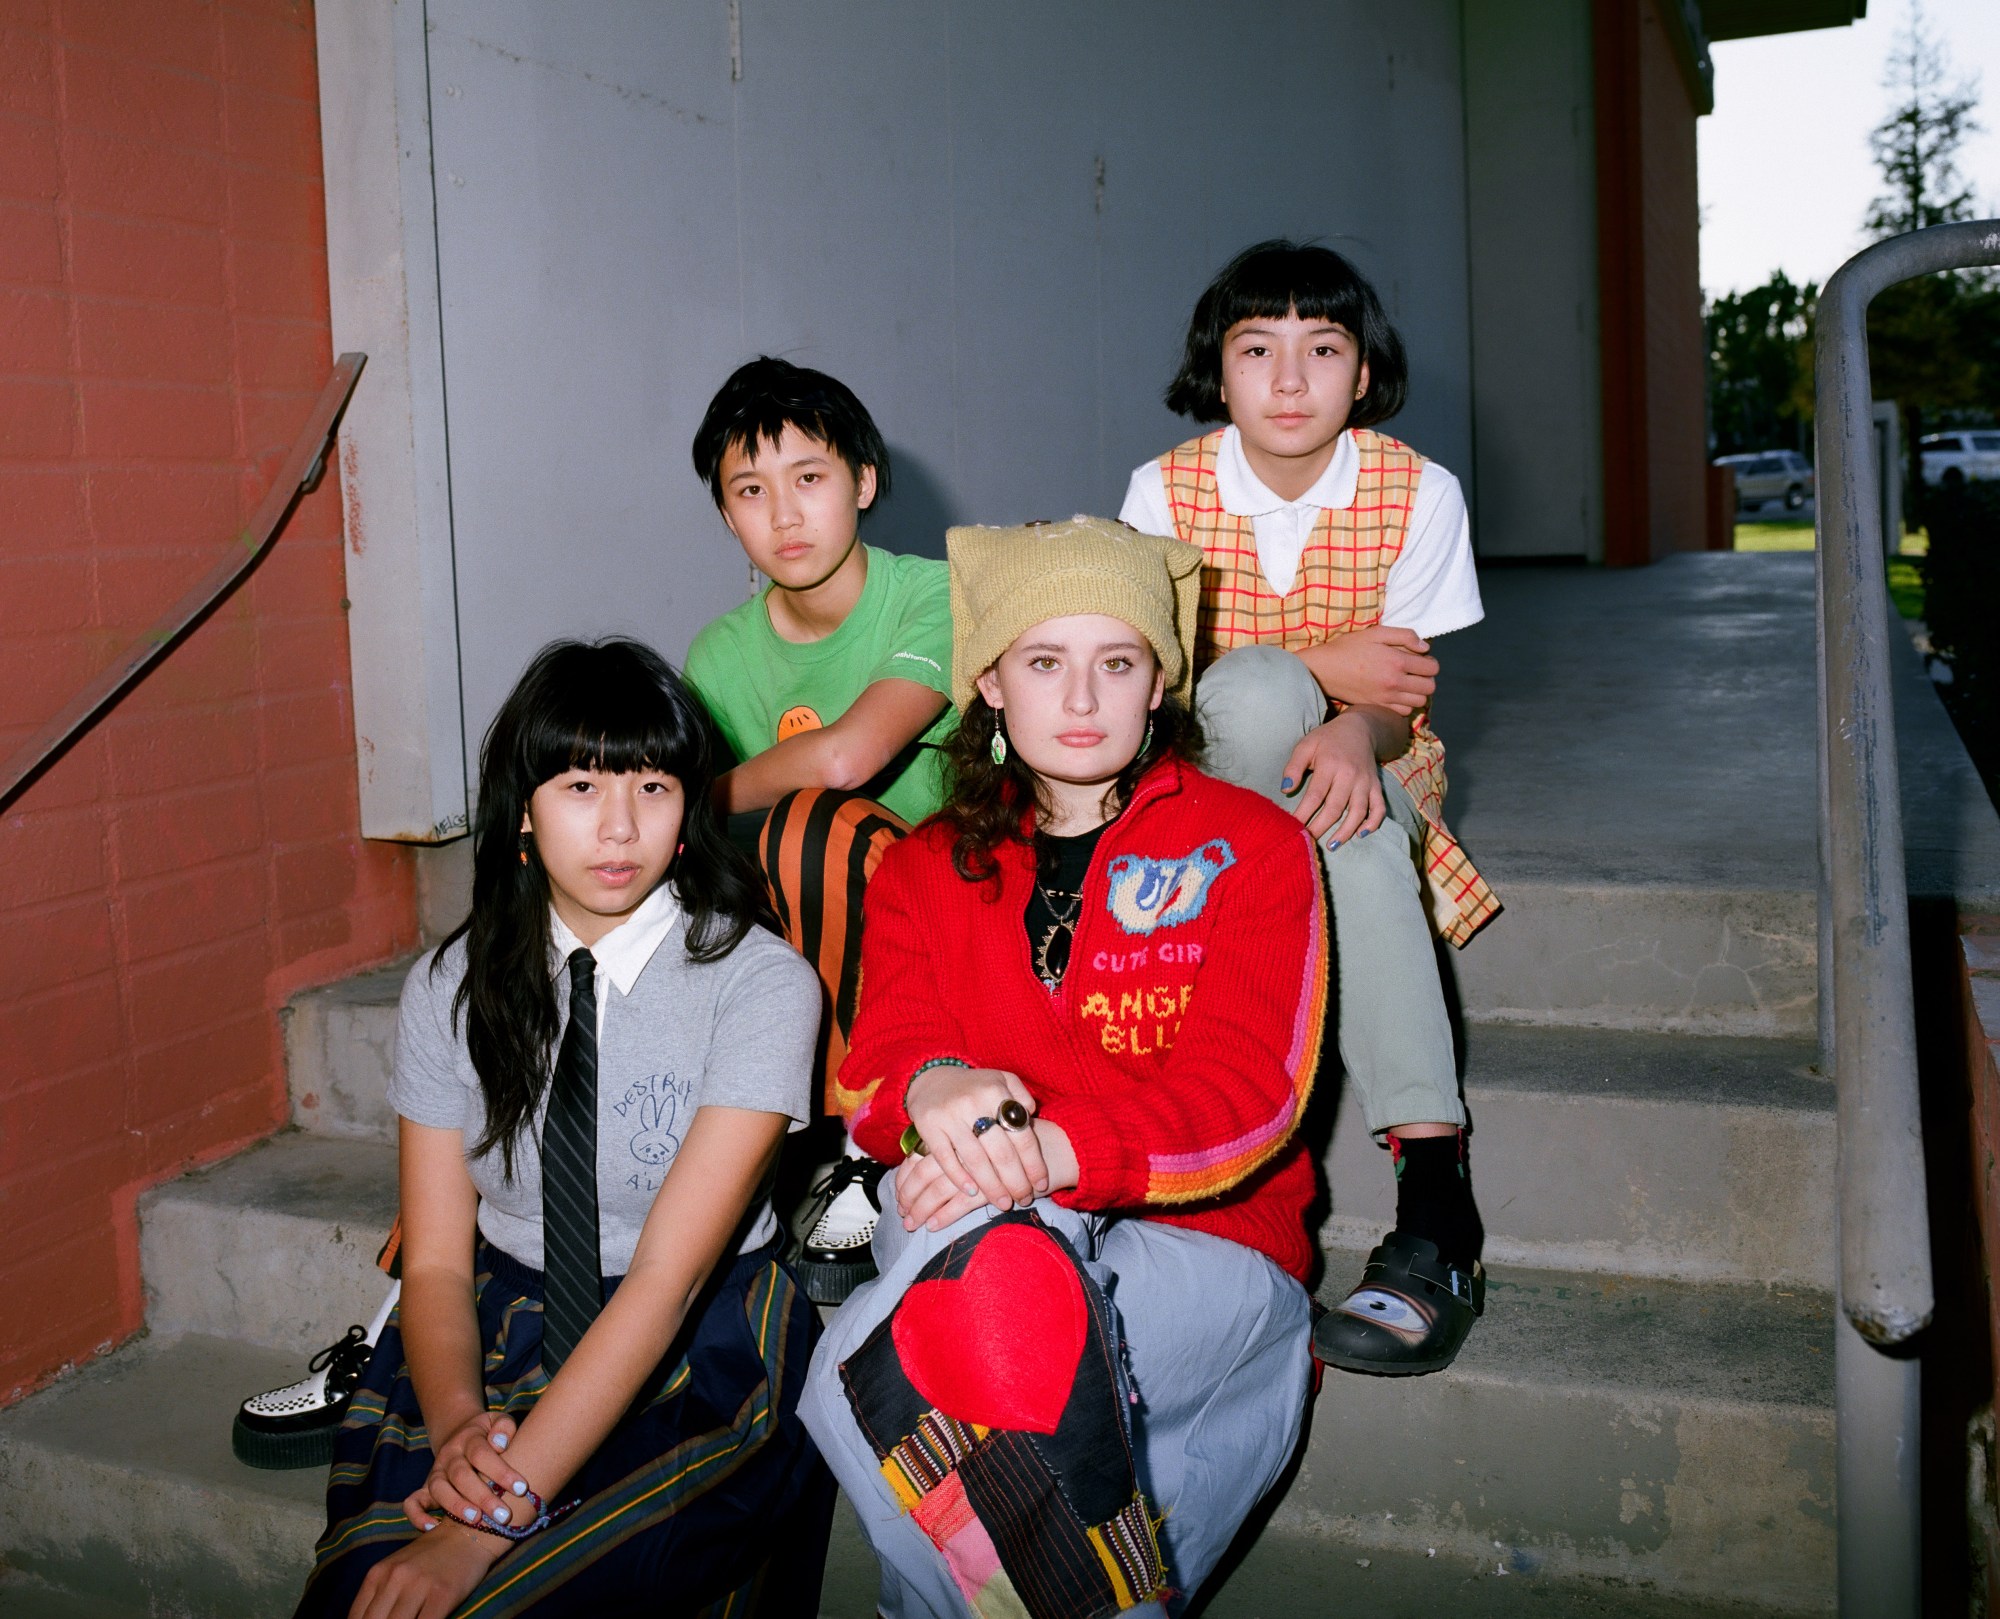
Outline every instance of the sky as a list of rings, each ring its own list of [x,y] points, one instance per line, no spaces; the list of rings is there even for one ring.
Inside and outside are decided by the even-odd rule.
[[[1869,0],[1866,18],[1848,27],[1713,44],[1716,111],[1698,121],[1702,280],[1708,296],[1755,287],[1781,268],[1795,281],[1822,282],[1867,241],[1860,225],[1868,203],[1882,189],[1866,137],[1889,112],[1892,98],[1881,82],[1890,49],[1910,16],[1912,0]],[[2000,216],[2000,0],[1922,0],[1925,19],[1946,48],[1952,80],[1977,76],[1982,129],[1967,141],[1958,162],[1986,217]]]

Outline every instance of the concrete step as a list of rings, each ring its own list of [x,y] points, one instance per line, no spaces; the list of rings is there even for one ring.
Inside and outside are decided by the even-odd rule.
[[[154,1334],[205,1333],[288,1352],[292,1369],[281,1383],[303,1374],[301,1358],[339,1338],[350,1323],[371,1320],[387,1284],[373,1262],[397,1210],[395,1150],[381,1143],[332,1139],[288,1131],[223,1163],[155,1189],[140,1201],[141,1269],[147,1292],[147,1320]]]
[[[282,1615],[295,1604],[324,1515],[324,1474],[316,1470],[270,1474],[244,1467],[231,1454],[229,1432],[235,1404],[247,1394],[300,1375],[296,1356],[216,1338],[190,1337],[178,1340],[145,1339],[64,1379],[51,1389],[0,1415],[0,1554],[9,1566],[83,1600],[127,1605],[149,1615]]]
[[[1472,1022],[1467,1028],[1465,1090],[1476,1126],[1475,1174],[1494,1259],[1545,1266],[1668,1276],[1832,1284],[1832,1086],[1810,1070],[1815,1054],[1807,1041]],[[301,995],[287,1012],[294,1118],[312,1134],[390,1142],[395,1132],[385,1093],[393,1055],[395,1002],[405,967],[397,967]],[[1394,1185],[1350,1094],[1342,1097],[1327,1166],[1333,1201],[1327,1240],[1365,1245],[1391,1222]]]
[[[1798,1043],[1490,1026],[1471,1029],[1466,1090],[1475,1123],[1475,1181],[1489,1232],[1488,1261],[1609,1274],[1831,1286],[1833,1116],[1830,1086],[1810,1070],[1811,1047]],[[309,1353],[372,1314],[382,1285],[371,1261],[396,1211],[394,1148],[291,1131],[232,1160],[154,1191],[142,1204],[142,1267],[149,1290],[149,1320],[156,1332],[205,1332]],[[1326,1166],[1333,1207],[1322,1232],[1325,1242],[1365,1249],[1393,1222],[1394,1188],[1386,1156],[1372,1144],[1351,1092],[1341,1098]]]
[[[1833,1286],[1834,1097],[1831,1083],[1813,1071],[1814,1049],[1808,1042],[1638,1034],[1615,1031],[1475,1025],[1468,1028],[1465,1090],[1474,1129],[1471,1165],[1488,1236],[1487,1260],[1555,1269],[1826,1287]],[[1386,1153],[1374,1145],[1350,1089],[1341,1096],[1326,1166],[1332,1206],[1322,1241],[1367,1248],[1393,1223],[1394,1187]]]
[[[1608,877],[1529,875],[1500,863],[1487,874],[1504,901],[1502,914],[1450,960],[1460,1004],[1469,1020],[1754,1037],[1811,1038],[1816,1027],[1816,896],[1808,889],[1621,882]]]
[[[297,994],[281,1013],[293,1123],[314,1133],[352,1139],[394,1141],[396,1120],[385,1099],[394,1057],[397,1001],[411,962],[407,960]]]
[[[1369,1379],[1328,1372],[1303,1465],[1262,1539],[1298,1559],[1369,1547],[1452,1555],[1544,1579],[1606,1579],[1696,1599],[1748,1602],[1799,1612],[1832,1611],[1834,1560],[1833,1302],[1828,1294],[1802,1289],[1695,1285],[1494,1267],[1484,1317],[1449,1372],[1422,1379]],[[1330,1255],[1329,1277],[1352,1275],[1361,1259]]]
[[[1298,1475],[1208,1611],[1222,1619],[1359,1610],[1427,1616],[1454,1602],[1471,1614],[1680,1616],[1824,1611],[1830,1606],[1832,1433],[1829,1301],[1808,1292],[1621,1281],[1497,1269],[1485,1318],[1452,1371],[1416,1381],[1328,1375]],[[290,1611],[321,1523],[321,1474],[256,1472],[233,1461],[226,1432],[238,1399],[296,1375],[296,1356],[217,1337],[146,1338],[0,1416],[0,1562],[81,1605],[50,1612],[253,1616]],[[821,1611],[841,1619],[873,1613],[873,1563],[844,1508],[837,1524]],[[1345,1275],[1360,1255],[1342,1254],[1330,1268]]]

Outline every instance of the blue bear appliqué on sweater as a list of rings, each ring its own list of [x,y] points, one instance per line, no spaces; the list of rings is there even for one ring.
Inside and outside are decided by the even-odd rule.
[[[1107,908],[1126,934],[1144,935],[1193,920],[1203,912],[1210,886],[1216,877],[1237,862],[1228,840],[1218,838],[1208,841],[1184,856],[1163,859],[1127,854],[1114,859],[1108,867],[1109,890]]]

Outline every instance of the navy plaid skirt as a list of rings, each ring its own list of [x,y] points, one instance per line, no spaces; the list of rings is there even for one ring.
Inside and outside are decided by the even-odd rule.
[[[817,1317],[772,1246],[741,1256],[712,1280],[675,1343],[619,1423],[558,1498],[582,1500],[576,1510],[506,1553],[457,1613],[466,1619],[558,1614],[813,1615],[833,1501],[833,1483],[795,1412],[817,1328]],[[297,1615],[344,1619],[368,1568],[417,1536],[401,1505],[427,1478],[434,1459],[403,1353],[398,1316],[391,1315],[339,1432],[328,1487],[328,1522]],[[524,1418],[549,1382],[541,1366],[542,1276],[481,1238],[474,1286],[489,1409]]]

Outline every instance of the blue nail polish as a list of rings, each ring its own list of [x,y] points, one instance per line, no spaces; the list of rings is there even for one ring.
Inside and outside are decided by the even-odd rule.
[[[518,1496],[523,1496],[527,1493],[528,1487],[525,1481],[517,1480],[512,1486],[513,1493]]]
[[[1370,829],[1364,827],[1357,836],[1364,838],[1369,835]]]
[[[503,1525],[509,1523],[511,1515],[509,1508],[503,1505],[494,1508],[491,1514],[495,1522]]]
[[[497,1451],[504,1451],[509,1443],[507,1435],[503,1433],[492,1435],[491,1444],[493,1449]]]
[[[477,1522],[478,1514],[476,1510],[471,1508],[466,1508],[462,1516],[466,1522],[471,1523]]]
[[[1341,845],[1341,841],[1337,839],[1330,839],[1327,844],[1329,850],[1338,849]]]
[[[1281,782],[1281,791],[1288,793],[1293,790],[1295,784],[1293,778],[1286,776]]]

